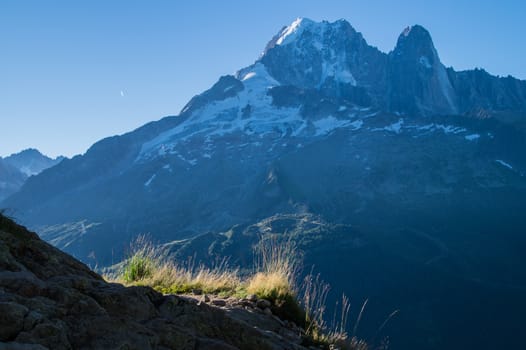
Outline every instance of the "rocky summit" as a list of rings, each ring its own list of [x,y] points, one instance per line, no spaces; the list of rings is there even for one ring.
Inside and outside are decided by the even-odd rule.
[[[209,299],[206,295],[197,299],[189,297],[159,294],[149,287],[128,287],[108,282],[80,262],[39,239],[37,235],[16,224],[5,216],[0,216],[0,350],[120,349],[208,349],[213,350],[256,349],[305,349],[301,344],[302,334],[300,329],[272,315],[270,311],[257,307],[265,300],[258,300],[257,304],[248,300],[239,302],[221,299]]]

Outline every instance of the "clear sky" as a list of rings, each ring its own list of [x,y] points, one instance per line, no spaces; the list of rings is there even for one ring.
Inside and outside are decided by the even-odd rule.
[[[221,75],[230,74],[254,61],[274,34],[298,17],[332,21],[345,18],[373,45],[386,52],[392,49],[400,32],[408,25],[421,24],[430,31],[443,63],[458,70],[481,67],[493,74],[515,76],[526,80],[526,0],[398,0],[299,0],[295,1],[205,0],[182,1],[88,0],[65,1],[49,0],[0,0],[0,157],[33,146],[50,156],[83,154],[91,144],[104,137],[123,133],[167,115],[176,115],[190,98],[210,87]]]

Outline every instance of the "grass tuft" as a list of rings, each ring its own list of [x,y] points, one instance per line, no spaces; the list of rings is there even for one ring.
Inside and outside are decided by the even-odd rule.
[[[145,279],[151,276],[157,269],[158,260],[157,253],[152,243],[144,236],[140,236],[131,244],[129,256],[124,263],[122,275],[123,282],[130,283],[137,282]]]
[[[267,297],[274,299],[290,295],[295,295],[296,291],[296,277],[299,272],[299,261],[296,244],[290,239],[284,242],[280,241],[275,235],[261,240],[254,250],[255,254],[255,274],[249,279],[247,289],[249,293],[255,294],[261,297]]]
[[[261,298],[263,298],[272,301],[286,297],[286,296],[294,294],[291,284],[286,275],[278,272],[267,272],[269,273],[257,272],[249,281],[246,289],[248,294],[254,294]]]
[[[259,243],[255,248],[256,273],[248,280],[246,289],[249,294],[254,294],[271,302],[271,310],[280,318],[291,321],[302,327],[305,325],[305,313],[297,297],[297,290],[296,279],[300,272],[300,265],[301,261],[296,244],[290,238],[284,241],[276,236],[270,236],[265,239],[261,239]]]

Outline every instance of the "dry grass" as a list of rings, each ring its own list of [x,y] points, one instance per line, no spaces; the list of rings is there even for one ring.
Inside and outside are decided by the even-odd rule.
[[[272,296],[272,299],[282,298],[293,293],[293,288],[286,275],[279,272],[272,272],[268,273],[258,272],[249,280],[246,289],[248,294],[254,294],[262,298]]]
[[[285,241],[276,236],[268,236],[260,241],[255,248],[255,268],[253,273],[247,276],[241,277],[238,269],[232,269],[224,259],[213,266],[198,265],[191,259],[183,263],[176,263],[167,259],[142,235],[131,246],[129,257],[123,263],[118,281],[128,285],[147,285],[165,294],[191,293],[197,290],[206,293],[228,296],[246,297],[249,293],[272,302],[271,311],[280,318],[292,321],[305,329],[305,333],[312,343],[327,348],[335,348],[345,350],[367,350],[369,346],[363,341],[358,339],[355,334],[367,302],[365,302],[356,321],[352,336],[347,333],[347,320],[350,307],[349,299],[343,296],[339,314],[335,313],[332,324],[327,324],[325,315],[327,296],[330,290],[329,285],[323,282],[319,276],[308,275],[301,285],[297,285],[297,278],[300,274],[301,257],[297,246],[290,238]]]
[[[296,279],[300,272],[300,263],[301,261],[296,244],[290,238],[286,240],[281,239],[277,236],[270,236],[261,240],[255,248],[255,273],[246,280],[246,289],[247,293],[256,295],[260,298],[266,299],[270,301],[272,305],[271,309],[274,314],[283,319],[292,321],[301,326],[305,326],[305,313],[297,298],[298,287],[297,289]]]
[[[366,342],[356,337],[356,332],[367,303],[367,299],[363,304],[353,329],[353,333],[350,337],[347,331],[348,316],[351,308],[350,300],[344,295],[342,295],[341,303],[337,301],[331,324],[326,321],[326,312],[327,298],[331,287],[321,279],[319,274],[315,276],[311,273],[305,277],[302,287],[302,303],[306,312],[306,333],[316,345],[321,345],[330,348],[334,348],[344,350],[366,350],[369,348]]]
[[[297,247],[292,240],[281,241],[275,235],[261,240],[259,244],[255,247],[255,267],[256,273],[248,280],[247,287],[247,292],[251,294],[255,294],[263,298],[275,299],[289,295],[294,296],[296,293],[296,278],[300,270],[299,266],[300,260],[298,256]]]
[[[301,300],[306,312],[306,333],[312,337],[314,341],[318,342],[318,341],[322,342],[320,338],[323,332],[326,328],[325,318],[326,304],[327,297],[330,289],[330,286],[322,281],[319,275],[315,276],[310,274],[305,277],[301,290],[302,290]]]
[[[167,259],[162,253],[160,249],[156,247],[144,236],[139,236],[130,246],[128,257],[122,264],[119,273],[107,276],[107,279],[129,285],[147,285],[163,293],[168,294],[190,293],[198,289],[205,293],[224,294],[233,294],[241,284],[237,269],[230,269],[226,259],[211,267],[207,267],[201,264],[196,266],[192,259],[182,263],[176,263]]]
[[[143,280],[142,283],[149,285],[161,292],[166,294],[171,293],[189,293],[196,290],[199,290],[205,293],[233,295],[241,285],[241,281],[237,269],[230,269],[226,261],[221,262],[213,267],[207,267],[203,265],[199,265],[195,267],[191,260],[184,264],[178,264],[171,262],[165,262],[157,268],[151,276]]]
[[[144,236],[139,236],[130,246],[129,256],[122,264],[121,272],[116,280],[128,285],[148,285],[160,292],[168,294],[190,293],[199,290],[205,293],[224,294],[233,294],[241,283],[237,269],[230,269],[226,259],[211,267],[207,267],[201,264],[196,266],[192,259],[182,263],[177,263],[170,261]]]

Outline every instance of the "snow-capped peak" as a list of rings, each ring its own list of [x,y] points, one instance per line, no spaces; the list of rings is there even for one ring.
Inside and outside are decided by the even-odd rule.
[[[303,20],[303,18],[297,18],[292,24],[284,28],[276,42],[277,45],[281,45],[284,44],[285,40],[288,37],[292,35],[297,32],[300,27]]]
[[[341,34],[340,29],[352,28],[348,22],[343,19],[332,22],[325,21],[317,22],[307,18],[298,18],[289,25],[285,27],[270,41],[262,54],[263,56],[271,49],[277,46],[286,46],[302,40],[306,31],[312,34],[311,39],[308,39],[314,47],[320,50],[329,37],[339,32]]]
[[[296,38],[301,35],[306,28],[310,27],[316,23],[310,19],[302,18],[298,18],[292,22],[292,24],[286,27],[279,33],[276,41],[276,45],[285,45],[291,42]]]
[[[361,35],[355,31],[347,21],[343,20],[332,22],[325,21],[317,22],[304,18],[298,18],[291,24],[280,31],[268,44],[259,61],[263,63],[272,77],[284,85],[291,85],[318,89],[325,86],[329,89],[338,90],[340,84],[358,85],[360,80],[354,75],[361,70],[360,64],[351,58],[360,54],[355,53],[367,46]]]
[[[323,21],[317,22],[307,18],[302,18],[300,17],[293,21],[290,25],[283,28],[274,38],[269,45],[271,47],[276,46],[284,46],[289,44],[300,38],[305,31],[309,31],[313,33],[315,38],[322,41],[327,34],[331,34],[331,29],[335,31],[335,28],[343,28],[350,25],[347,21],[343,19],[333,22]]]

